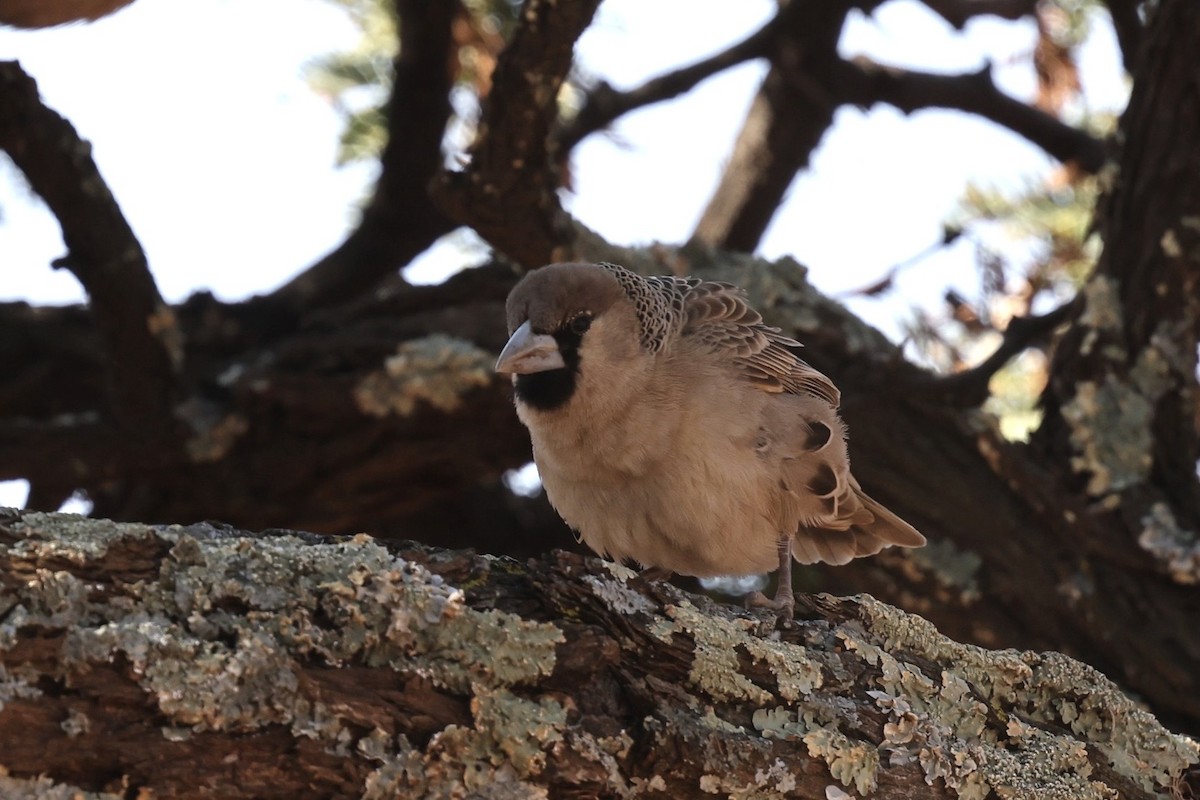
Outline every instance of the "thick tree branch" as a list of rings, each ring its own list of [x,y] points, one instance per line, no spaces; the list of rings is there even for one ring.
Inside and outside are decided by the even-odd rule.
[[[961,30],[972,19],[986,15],[995,16],[1009,20],[1017,20],[1034,13],[1038,0],[922,0],[923,4],[941,16],[955,28]]]
[[[39,28],[55,26],[82,20],[92,21],[121,9],[133,0],[55,0],[49,3],[42,0],[0,0],[0,24],[26,28]]]
[[[183,353],[177,321],[159,294],[142,249],[90,156],[90,146],[79,137],[69,122],[41,103],[35,82],[14,62],[0,62],[0,107],[6,110],[0,121],[0,148],[6,151],[59,221],[68,254],[55,265],[70,268],[88,293],[93,318],[105,347],[112,403],[109,409],[133,444],[155,440],[174,425],[172,410],[178,393],[177,374]]]
[[[1200,452],[1196,424],[1196,344],[1200,334],[1200,190],[1195,178],[1200,171],[1200,71],[1193,56],[1200,24],[1200,6],[1188,0],[1165,0],[1155,6],[1138,62],[1130,103],[1121,121],[1122,147],[1114,184],[1099,206],[1097,226],[1106,246],[1083,292],[1086,306],[1057,350],[1050,383],[1043,399],[1048,411],[1037,442],[1074,468],[1073,486],[1098,502],[1117,508],[1128,518],[1129,534],[1160,561],[1162,569],[1191,584],[1200,579],[1200,561],[1189,557],[1200,530],[1200,486],[1194,473]]]
[[[496,482],[502,473],[529,460],[529,441],[512,411],[509,385],[491,374],[491,366],[504,340],[503,299],[518,276],[509,266],[493,265],[466,272],[437,287],[396,286],[363,302],[311,316],[302,331],[277,326],[254,305],[222,304],[200,295],[175,310],[188,341],[187,380],[197,391],[177,409],[183,425],[169,444],[140,458],[113,459],[114,445],[122,441],[122,433],[98,413],[91,387],[101,381],[102,362],[93,351],[72,344],[81,315],[78,309],[31,310],[20,305],[0,306],[0,334],[20,324],[22,335],[0,341],[0,356],[7,375],[0,396],[0,474],[85,491],[103,515],[163,519],[231,519],[256,528],[294,525],[335,533],[365,529],[396,534],[410,516],[448,505],[462,494]]]
[[[796,174],[803,166],[831,123],[839,100],[829,92],[832,70],[838,60],[836,46],[850,4],[839,1],[816,4],[790,3],[805,8],[801,22],[789,23],[776,40],[771,67],[754,99],[719,184],[698,222],[692,238],[708,246],[744,252],[754,251]]]
[[[386,547],[366,537],[333,541],[302,533],[265,537],[206,525],[155,527],[84,520],[63,515],[7,514],[0,522],[0,787],[8,794],[118,791],[124,796],[256,798],[445,797],[476,789],[490,795],[613,798],[768,794],[809,798],[849,795],[884,798],[1008,795],[1148,799],[1189,782],[1200,754],[1195,742],[1169,732],[1097,671],[1056,653],[992,651],[957,644],[925,621],[868,597],[803,596],[799,622],[775,634],[773,613],[759,616],[636,577],[623,567],[561,553],[522,563],[415,546]]]
[[[861,56],[850,62],[842,62],[840,74],[846,101],[864,107],[883,101],[907,113],[926,108],[949,108],[975,114],[992,121],[1024,137],[1061,161],[1077,163],[1084,171],[1095,173],[1103,166],[1106,156],[1104,143],[1084,131],[1065,124],[1049,114],[1012,98],[1000,91],[991,79],[990,66],[971,74],[947,75],[915,72],[881,66]]]
[[[81,486],[114,479],[123,472],[110,455],[120,447],[120,434],[94,414],[77,414],[48,419],[0,419],[0,480],[24,479],[49,482],[58,485]]]
[[[1135,71],[1142,40],[1144,36],[1144,27],[1139,13],[1140,0],[1106,0],[1121,51],[1124,66],[1126,71],[1131,74]]]
[[[293,312],[332,307],[364,293],[453,229],[455,225],[434,207],[429,196],[429,183],[442,167],[442,143],[451,110],[449,96],[453,78],[448,65],[455,59],[451,30],[458,3],[433,0],[396,0],[400,41],[394,65],[393,90],[387,106],[388,141],[380,160],[381,173],[359,225],[342,244],[266,299]]]
[[[568,251],[571,227],[558,199],[559,174],[557,149],[552,145],[551,132],[558,115],[558,94],[571,67],[574,43],[590,23],[600,0],[560,3],[545,0],[526,0],[519,13],[517,29],[497,61],[490,94],[484,102],[478,137],[469,152],[469,164],[460,172],[444,172],[434,186],[436,202],[449,217],[472,227],[505,255],[529,269],[559,259]]]

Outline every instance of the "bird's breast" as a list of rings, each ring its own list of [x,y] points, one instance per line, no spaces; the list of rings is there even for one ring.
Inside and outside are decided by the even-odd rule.
[[[775,482],[750,444],[735,439],[721,428],[704,430],[700,436],[678,430],[665,442],[648,433],[633,434],[623,425],[623,434],[599,435],[589,443],[583,439],[568,446],[557,437],[540,436],[533,429],[534,453],[548,498],[567,523],[578,532],[592,550],[615,559],[632,559],[644,566],[662,567],[682,574],[704,576],[766,572],[776,567],[777,526],[772,520],[771,493]]]

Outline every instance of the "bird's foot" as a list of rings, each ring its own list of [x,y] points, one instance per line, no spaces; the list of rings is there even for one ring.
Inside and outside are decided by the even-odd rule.
[[[773,598],[766,597],[763,593],[756,591],[745,596],[744,600],[746,608],[769,608],[776,612],[777,619],[780,624],[790,623],[794,617],[794,595],[790,585],[782,585]]]

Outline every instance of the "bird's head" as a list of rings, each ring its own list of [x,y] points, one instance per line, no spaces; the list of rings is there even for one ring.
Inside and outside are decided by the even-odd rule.
[[[614,274],[600,266],[588,264],[552,264],[529,273],[512,289],[506,304],[509,339],[497,360],[496,371],[513,375],[517,397],[522,403],[544,412],[565,406],[575,395],[581,383],[602,382],[617,376],[622,364],[631,364],[640,350],[638,318]]]

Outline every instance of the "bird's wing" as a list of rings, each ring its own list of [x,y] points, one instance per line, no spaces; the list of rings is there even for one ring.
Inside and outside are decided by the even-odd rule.
[[[710,350],[731,360],[752,384],[765,391],[808,395],[823,400],[835,408],[840,404],[840,392],[828,378],[792,353],[789,348],[800,347],[800,343],[782,334],[779,329],[765,325],[760,314],[748,304],[741,290],[730,284],[719,282],[704,282],[683,285],[685,321],[682,334],[703,342]]]
[[[800,563],[844,564],[857,557],[872,555],[889,546],[917,547],[925,543],[924,537],[909,525],[866,494],[851,473],[844,435],[846,430],[834,410],[823,402],[802,395],[771,404],[764,410],[759,433],[759,452],[762,457],[777,464],[780,530],[794,532],[792,554]]]

